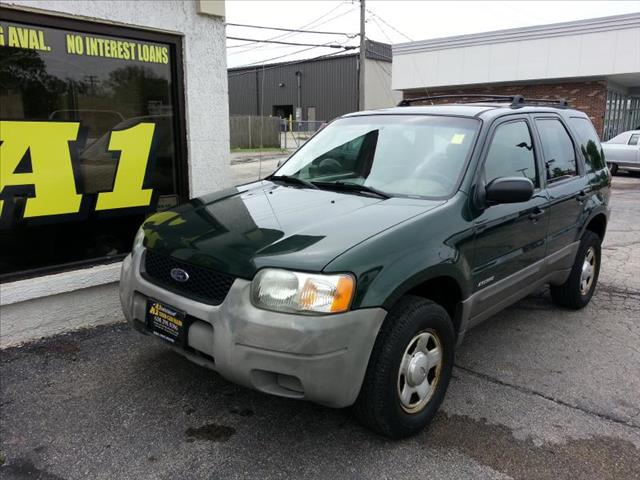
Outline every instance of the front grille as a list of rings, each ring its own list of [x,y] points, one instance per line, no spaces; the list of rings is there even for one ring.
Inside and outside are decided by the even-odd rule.
[[[189,298],[212,305],[218,305],[223,302],[235,279],[233,276],[178,260],[172,257],[156,253],[151,250],[146,250],[144,261],[144,269],[141,273],[144,278],[151,282]],[[187,272],[189,276],[188,280],[184,282],[178,282],[171,277],[171,269],[179,268]]]

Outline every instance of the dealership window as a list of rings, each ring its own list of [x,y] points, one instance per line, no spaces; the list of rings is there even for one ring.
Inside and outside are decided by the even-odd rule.
[[[0,26],[0,170],[0,279],[5,281],[31,274],[118,259],[129,251],[138,226],[150,213],[175,206],[186,194],[184,168],[184,129],[179,100],[179,41],[176,37],[93,23],[14,11],[4,9]]]

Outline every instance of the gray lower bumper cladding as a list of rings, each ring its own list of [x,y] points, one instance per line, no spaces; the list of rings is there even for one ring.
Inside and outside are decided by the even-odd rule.
[[[120,289],[120,297],[126,319],[138,330],[148,333],[145,323],[148,298],[157,300],[185,312],[191,319],[184,348],[168,345],[197,364],[213,369],[232,382],[264,392],[286,397],[303,399],[337,408],[349,406],[355,402],[361,386],[375,339],[386,314],[385,310],[379,308],[355,310],[341,314],[313,316],[279,313],[256,308],[250,301],[250,281],[236,279],[222,304],[215,306],[204,304],[168,291],[145,280],[140,273],[143,249],[138,249],[123,261]]]

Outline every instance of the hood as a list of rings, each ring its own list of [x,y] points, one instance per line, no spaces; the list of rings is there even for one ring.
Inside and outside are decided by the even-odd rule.
[[[398,198],[384,199],[362,195],[284,186],[265,181],[219,192],[195,199],[177,208],[153,215],[144,223],[146,247],[184,261],[250,280],[258,269],[268,266],[310,271],[320,271],[334,258],[348,249],[378,233],[444,203],[443,201],[416,200]]]

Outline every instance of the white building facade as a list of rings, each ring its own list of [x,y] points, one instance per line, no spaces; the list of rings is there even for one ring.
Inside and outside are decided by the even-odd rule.
[[[640,13],[608,17],[412,42],[395,45],[393,51],[393,89],[402,91],[405,98],[440,93],[522,94],[526,96],[545,98],[561,97],[568,99],[571,105],[584,110],[590,115],[598,131],[605,139],[640,124]]]

